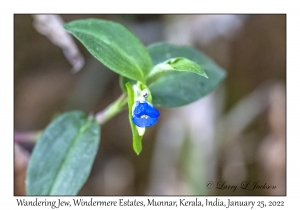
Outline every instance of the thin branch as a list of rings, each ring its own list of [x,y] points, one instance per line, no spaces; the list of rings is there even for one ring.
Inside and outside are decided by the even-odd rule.
[[[100,124],[103,124],[120,112],[124,108],[127,103],[127,94],[122,94],[120,97],[106,108],[98,113],[97,113],[95,117],[97,122]]]

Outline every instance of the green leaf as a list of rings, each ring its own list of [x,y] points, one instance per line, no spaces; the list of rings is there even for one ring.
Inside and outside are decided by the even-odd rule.
[[[182,106],[193,102],[205,96],[216,88],[225,77],[226,75],[225,71],[209,58],[202,53],[191,47],[183,46],[177,46],[165,43],[157,43],[159,44],[154,44],[148,47],[149,52],[151,56],[153,64],[156,65],[165,61],[171,58],[182,57],[186,58],[198,64],[200,67],[206,74],[208,78],[196,74],[191,72],[186,72],[174,71],[166,74],[160,77],[148,86],[152,94],[153,99],[153,103],[155,106],[166,107],[166,108]]]
[[[129,82],[128,81],[125,85],[127,89],[128,97],[128,102],[129,116],[129,120],[132,132],[133,138],[133,148],[137,155],[139,155],[142,150],[142,136],[139,135],[137,126],[132,122],[132,107],[135,101],[134,100],[134,94],[131,83]]]
[[[76,20],[64,25],[65,29],[76,37],[87,49],[91,54],[106,66],[117,73],[126,77],[144,82],[146,76],[152,67],[151,59],[146,48],[139,40],[139,39],[126,28],[120,24],[111,21],[96,19],[86,19],[84,20]]]
[[[84,113],[77,111],[73,111],[61,115],[55,118],[46,128],[35,146],[28,165],[26,184],[27,195],[76,195],[86,181],[90,173],[94,159],[97,153],[100,139],[100,126],[92,119],[87,118]]]
[[[147,83],[148,85],[162,76],[168,73],[173,71],[177,71],[190,72],[195,73],[201,76],[207,77],[206,73],[200,67],[198,64],[188,59],[178,57],[180,58],[176,58],[168,59],[167,61],[158,64],[152,69],[147,78]]]

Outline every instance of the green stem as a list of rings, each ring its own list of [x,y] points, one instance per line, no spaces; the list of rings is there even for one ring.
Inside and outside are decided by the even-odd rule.
[[[127,104],[127,94],[122,94],[120,97],[106,108],[98,113],[97,113],[95,117],[97,122],[101,125],[103,124],[120,112]],[[43,131],[39,131],[19,132],[15,131],[14,134],[14,141],[18,143],[35,143]]]
[[[120,97],[106,108],[98,113],[96,114],[95,118],[97,122],[101,125],[103,124],[120,112],[124,108],[127,103],[127,94],[125,94],[123,93]]]

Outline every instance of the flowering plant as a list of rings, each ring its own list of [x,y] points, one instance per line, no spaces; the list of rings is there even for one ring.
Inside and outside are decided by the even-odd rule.
[[[129,118],[133,139],[133,148],[137,155],[142,151],[142,138],[147,127],[155,125],[159,119],[160,113],[156,107],[162,107],[166,108],[182,106],[198,100],[212,91],[225,78],[225,72],[210,59],[202,53],[191,47],[183,46],[177,46],[166,43],[157,43],[146,47],[125,27],[117,23],[105,20],[93,19],[87,19],[73,21],[64,25],[65,29],[79,40],[93,56],[114,72],[120,75],[120,84],[123,94],[114,102],[104,110],[94,115],[88,116],[80,111],[73,111],[65,113],[55,118],[47,127],[41,135],[33,151],[28,167],[26,185],[28,195],[76,195],[86,180],[89,174],[100,143],[100,126],[128,106]]]

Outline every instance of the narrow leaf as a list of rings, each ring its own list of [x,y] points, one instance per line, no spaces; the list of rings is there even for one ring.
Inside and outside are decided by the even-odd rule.
[[[98,149],[100,138],[100,127],[95,121],[86,117],[85,114],[79,111],[73,111],[61,115],[55,118],[46,128],[34,148],[27,171],[26,187],[27,195],[76,195],[86,181],[90,173],[91,168]]]
[[[133,148],[137,155],[139,155],[142,150],[142,136],[139,135],[137,126],[132,122],[132,107],[134,103],[134,93],[131,85],[128,81],[125,85],[127,90],[128,96],[128,102],[129,116],[129,120],[132,132],[133,138]]]
[[[64,25],[65,29],[76,37],[87,49],[92,55],[109,68],[119,74],[132,79],[144,82],[146,76],[152,67],[152,62],[147,50],[137,37],[126,28],[120,24],[111,21],[96,19],[87,19],[83,20],[76,20]]]
[[[160,63],[155,66],[154,67],[149,74],[147,78],[147,83],[148,85],[159,78],[160,77],[170,72],[175,71],[190,72],[195,73],[201,76],[207,77],[206,73],[200,67],[198,64],[188,59],[178,57],[180,58],[175,58],[169,59],[162,63]]]

